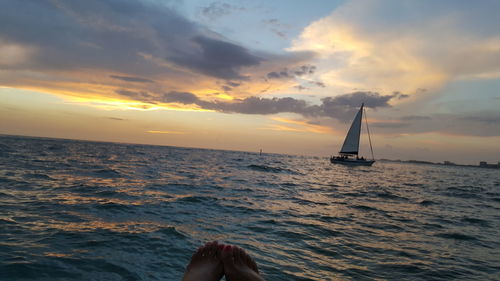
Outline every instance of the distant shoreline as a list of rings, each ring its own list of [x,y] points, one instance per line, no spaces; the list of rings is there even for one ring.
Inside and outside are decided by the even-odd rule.
[[[211,148],[197,147],[186,147],[163,144],[134,143],[115,141],[100,140],[84,139],[76,139],[57,137],[41,136],[19,135],[15,135],[0,133],[0,137],[29,138],[37,139],[56,140],[74,141],[81,142],[108,143],[126,145],[141,145],[145,146],[166,147],[172,147],[188,149],[201,149],[221,151],[231,151],[247,153],[254,153],[259,154],[259,152],[255,151],[236,150],[224,149]],[[388,162],[401,163],[418,164],[422,164],[444,166],[465,167],[482,168],[491,169],[495,170],[496,169],[500,170],[500,164],[487,164],[485,161],[485,166],[478,165],[462,164],[458,164],[448,161],[444,161],[443,163],[420,160],[395,160],[382,158],[380,159],[376,159],[377,161]],[[261,154],[280,155],[300,156],[311,157],[320,157],[322,156],[309,155],[289,154],[268,152]]]
[[[457,164],[452,162],[446,161],[443,162],[443,163],[427,161],[417,160],[399,160],[383,159],[378,159],[379,161],[386,162],[404,163],[415,164],[435,165],[442,166],[464,167],[481,168],[497,170],[500,170],[500,165],[496,164],[489,164],[485,162],[484,161],[485,165],[479,165]]]

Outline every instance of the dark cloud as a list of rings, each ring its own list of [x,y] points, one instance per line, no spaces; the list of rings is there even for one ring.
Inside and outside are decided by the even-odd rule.
[[[283,72],[270,72],[267,74],[267,78],[271,79],[275,79],[287,77],[287,78],[290,77],[286,71],[281,71]]]
[[[293,87],[297,89],[300,91],[310,89],[301,85],[297,85]]]
[[[478,112],[472,116],[469,112],[465,115],[459,114],[434,114],[430,116],[411,115],[402,117],[394,122],[375,122],[369,126],[377,127],[377,133],[400,134],[438,133],[445,133],[460,136],[468,136],[483,137],[500,136],[500,126],[498,126],[500,119],[499,113],[488,111],[490,112]]]
[[[237,87],[241,85],[241,83],[234,82],[228,81],[227,84],[231,87]]]
[[[169,57],[168,59],[176,63],[198,71],[207,75],[225,79],[245,79],[238,72],[240,68],[257,65],[265,59],[263,59],[251,54],[248,50],[238,45],[224,41],[203,36],[195,36],[192,41],[198,46],[197,51],[189,53],[180,53]]]
[[[410,116],[404,116],[399,119],[409,121],[418,120],[429,120],[432,118],[428,116],[412,115],[408,115]]]
[[[263,20],[263,23],[270,24],[278,24],[278,20],[277,18],[273,18],[271,19]]]
[[[409,125],[408,123],[382,122],[375,122],[370,124],[371,127],[386,128],[391,128],[395,129],[396,128],[401,128],[408,127]]]
[[[489,124],[500,124],[500,115],[493,115],[489,114],[491,115],[473,116],[464,116],[457,118],[460,121],[466,121],[482,123]]]
[[[313,74],[315,72],[316,68],[316,66],[312,65],[302,65],[304,66],[300,66],[296,71],[295,69],[294,73],[296,76],[300,76],[308,74]]]
[[[323,98],[322,101],[322,107],[323,115],[338,119],[346,122],[352,119],[360,105],[364,103],[365,107],[373,108],[382,107],[389,107],[389,102],[390,100],[399,96],[399,94],[395,93],[391,95],[381,95],[375,92],[365,92],[360,91],[339,96]]]
[[[473,113],[470,112],[465,114],[437,114],[433,117],[433,121],[428,123],[429,126],[436,126],[438,123],[442,126],[439,128],[443,131],[455,134],[478,136],[500,136],[500,118],[498,111],[493,111],[481,111]]]
[[[262,21],[263,24],[273,33],[282,38],[287,38],[287,31],[285,31],[290,29],[290,26],[282,23],[275,18],[271,18],[273,19],[267,19]]]
[[[154,83],[154,81],[149,79],[138,77],[125,76],[113,75],[108,76],[111,78],[120,80],[128,82],[146,83]]]
[[[155,96],[144,91],[133,91],[122,89],[120,89],[115,91],[118,95],[129,97],[129,98],[141,101],[149,102],[153,102],[153,101],[155,98]]]
[[[200,13],[204,17],[212,21],[224,16],[230,15],[232,13],[236,11],[243,11],[246,9],[243,7],[241,7],[233,5],[228,3],[222,2],[214,2],[209,5],[210,6],[204,7],[202,8]]]
[[[114,117],[104,117],[111,120],[120,121],[125,121],[126,119]]]
[[[272,32],[282,38],[287,38],[287,34],[285,32],[274,29],[271,29]]]
[[[37,55],[32,62],[33,67],[64,69],[86,67],[114,69],[126,69],[138,64],[144,63],[137,53],[175,52],[178,45],[184,45],[182,37],[195,35],[199,33],[197,27],[167,7],[128,0],[119,1],[109,0],[91,0],[87,1],[10,1],[0,9],[0,36],[5,40],[37,48]],[[149,36],[154,32],[157,37]]]
[[[241,83],[229,81],[225,81],[226,85],[222,85],[221,88],[226,92],[228,92],[241,85]]]
[[[193,104],[205,109],[228,113],[255,114],[262,114],[262,115],[283,113],[285,112],[301,114],[306,117],[329,117],[344,121],[351,120],[359,108],[363,101],[366,107],[376,108],[389,106],[388,101],[398,95],[389,95],[385,96],[372,92],[358,92],[335,97],[330,97],[322,99],[320,105],[313,105],[309,104],[305,101],[289,97],[281,98],[270,98],[250,97],[231,102],[217,101],[206,101],[199,99],[196,95],[186,92],[171,92],[163,95],[162,102],[172,103]]]
[[[193,104],[197,104],[202,101],[195,95],[191,93],[187,92],[170,92],[163,95],[162,101],[169,103]]]
[[[153,80],[137,77],[172,73],[178,71],[174,65],[189,69],[193,72],[225,79],[243,79],[239,72],[242,67],[257,65],[264,60],[242,46],[232,43],[201,26],[188,20],[166,5],[155,1],[117,0],[53,1],[25,0],[27,1],[2,1],[0,12],[0,37],[4,43],[28,46],[35,51],[26,64],[17,64],[8,68],[22,68],[38,71],[66,71],[84,69],[95,69],[122,73],[125,69],[129,75],[115,75],[110,78],[126,81],[147,83]],[[152,63],[151,58],[158,59],[160,63]],[[166,63],[161,65],[161,59]]]
[[[398,99],[402,99],[410,97],[408,96],[410,95],[400,93],[399,91],[395,91],[393,94],[397,96]]]
[[[232,87],[225,85],[224,84],[221,88],[226,92],[228,92],[232,90]]]
[[[360,91],[352,93],[335,97],[328,97],[323,99],[323,103],[327,104],[334,107],[338,106],[359,107],[363,102],[366,107],[373,107],[371,108],[380,107],[384,107],[389,106],[388,101],[393,98],[399,96],[399,93],[395,93],[391,95],[380,95],[379,93],[367,91],[369,92],[365,92]]]
[[[272,79],[276,79],[289,78],[298,77],[309,74],[313,74],[316,70],[316,66],[312,65],[303,65],[294,69],[288,70],[290,69],[284,69],[280,71],[276,71],[270,72],[267,74],[267,78]]]
[[[257,114],[265,115],[270,114],[275,114],[283,112],[289,112],[302,114],[303,112],[307,111],[308,106],[305,101],[288,97],[282,98],[271,98],[271,99],[256,97],[250,97],[231,103],[227,102],[202,103],[198,105],[210,109],[228,113]]]
[[[318,81],[309,81],[308,83],[313,85],[318,86],[323,88],[327,86],[322,82]]]

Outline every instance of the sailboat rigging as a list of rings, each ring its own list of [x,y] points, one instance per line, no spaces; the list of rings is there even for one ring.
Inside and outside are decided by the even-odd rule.
[[[368,160],[363,157],[359,157],[359,143],[360,139],[362,122],[364,109],[364,102],[360,108],[355,117],[347,134],[342,147],[340,151],[338,156],[333,156],[330,158],[330,162],[335,164],[354,165],[371,166],[375,162],[373,154],[373,150],[371,140],[367,119],[365,114],[365,120],[370,146],[372,156],[372,160]]]

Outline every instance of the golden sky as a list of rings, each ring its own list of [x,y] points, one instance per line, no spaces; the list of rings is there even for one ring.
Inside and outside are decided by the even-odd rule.
[[[500,4],[489,1],[381,1],[331,1],[306,5],[301,1],[257,1],[245,4],[204,1],[92,1],[77,2],[54,0],[50,1],[5,1],[0,6],[0,134],[11,134],[224,149],[329,156],[339,150],[349,124],[361,103],[365,103],[373,137],[376,157],[476,163],[481,160],[500,162],[500,110],[500,21],[496,15]]]

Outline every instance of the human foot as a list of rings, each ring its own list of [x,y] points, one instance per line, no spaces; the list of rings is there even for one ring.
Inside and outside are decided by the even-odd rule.
[[[237,246],[227,245],[219,245],[219,256],[224,266],[224,273],[228,281],[265,281],[260,275],[256,264],[252,257],[249,256],[244,250]]]
[[[213,241],[215,242],[210,242],[199,248],[193,255],[190,262],[187,267],[183,277],[181,281],[219,281],[222,277],[224,273],[223,266],[221,262],[217,257],[217,251],[218,245],[217,241]]]

